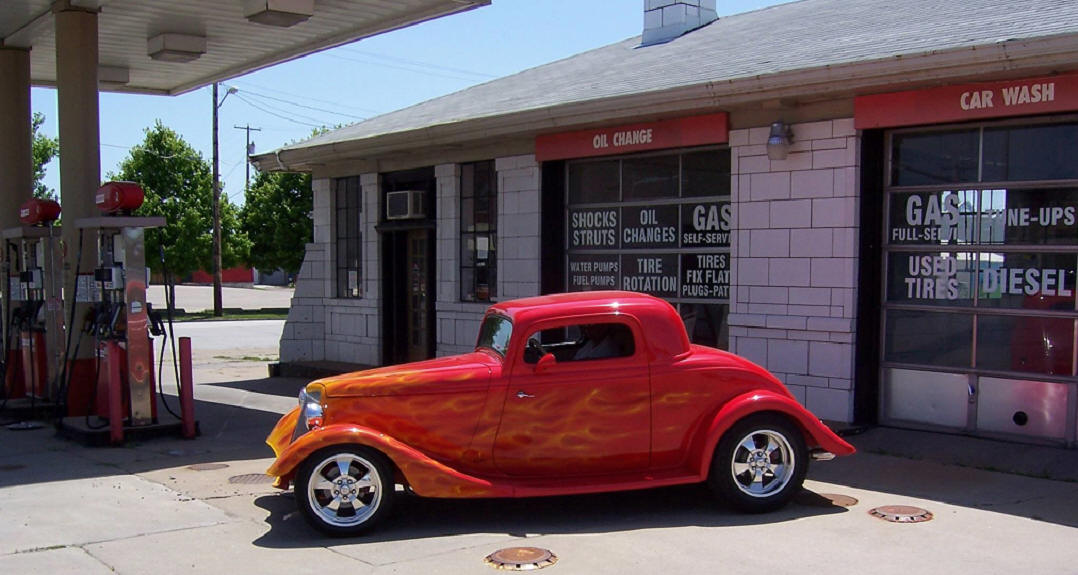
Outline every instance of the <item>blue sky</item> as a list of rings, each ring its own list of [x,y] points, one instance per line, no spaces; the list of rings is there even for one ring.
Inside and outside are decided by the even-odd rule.
[[[238,90],[221,105],[219,123],[220,169],[225,193],[233,203],[243,203],[246,132],[233,126],[249,125],[263,130],[251,134],[257,152],[266,151],[308,136],[314,126],[353,123],[493,79],[641,34],[644,0],[494,0],[489,6],[374,37],[223,82]],[[158,119],[181,135],[209,161],[211,157],[211,91],[208,87],[175,97],[101,93],[100,102],[101,176],[117,170],[130,148],[143,140],[143,131]],[[32,109],[46,115],[43,133],[57,136],[55,89],[32,88]],[[718,0],[717,9],[721,17],[783,2],[777,0]],[[55,160],[47,168],[46,185],[59,189],[59,163]]]

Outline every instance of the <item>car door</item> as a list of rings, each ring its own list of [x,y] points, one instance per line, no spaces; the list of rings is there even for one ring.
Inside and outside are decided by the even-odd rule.
[[[537,354],[517,353],[513,360],[503,410],[493,448],[493,458],[498,470],[509,475],[539,477],[619,473],[646,470],[650,457],[650,383],[647,354],[639,324],[628,316],[610,316],[601,319],[621,326],[620,331],[631,339],[621,344],[630,351],[615,357],[574,361],[568,355],[575,345],[571,342],[564,344],[558,361],[551,354],[539,363]],[[531,328],[524,341],[538,336],[540,332],[572,332],[575,322],[553,322]]]

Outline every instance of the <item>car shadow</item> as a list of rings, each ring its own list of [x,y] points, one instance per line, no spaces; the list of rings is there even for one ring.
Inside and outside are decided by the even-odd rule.
[[[636,491],[522,499],[432,499],[420,497],[398,490],[392,513],[373,533],[354,538],[332,539],[311,528],[299,513],[294,496],[289,492],[258,497],[254,504],[270,513],[265,521],[271,528],[253,543],[260,547],[284,549],[331,546],[336,540],[342,544],[413,541],[451,536],[481,534],[502,534],[514,537],[532,537],[542,535],[589,534],[690,526],[705,527],[732,527],[779,523],[808,517],[844,513],[847,509],[806,491],[791,504],[778,511],[764,514],[743,514],[725,506],[703,485],[690,485]]]
[[[284,377],[270,377],[272,378],[208,383],[202,383],[201,386],[231,389],[252,392],[269,395],[295,398],[300,390],[309,380],[300,378]]]

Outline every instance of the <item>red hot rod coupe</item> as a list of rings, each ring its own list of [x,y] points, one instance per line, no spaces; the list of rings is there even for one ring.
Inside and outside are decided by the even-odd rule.
[[[266,441],[278,456],[267,472],[283,490],[293,483],[298,506],[311,525],[330,535],[352,535],[369,529],[389,513],[398,483],[419,496],[441,498],[527,497],[638,489],[706,481],[730,506],[753,513],[778,509],[800,490],[810,460],[852,454],[855,450],[798,403],[783,385],[763,368],[727,352],[691,344],[677,312],[665,301],[638,293],[609,291],[544,296],[497,303],[486,312],[473,353],[340,375],[311,382],[299,393],[299,406],[283,416]]]

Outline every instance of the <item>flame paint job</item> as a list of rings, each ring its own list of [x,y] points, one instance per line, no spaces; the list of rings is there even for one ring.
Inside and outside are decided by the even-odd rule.
[[[266,473],[278,477],[276,485],[286,489],[301,462],[318,450],[329,446],[365,445],[383,452],[397,468],[398,479],[419,495],[431,497],[522,497],[635,489],[705,481],[713,452],[723,433],[743,417],[760,412],[779,412],[798,424],[809,447],[819,447],[841,456],[855,451],[797,402],[781,383],[763,368],[727,352],[690,344],[677,312],[663,300],[629,292],[593,292],[536,297],[496,304],[486,312],[511,318],[513,330],[505,357],[484,349],[468,354],[341,375],[312,382],[307,389],[323,391],[324,425],[292,438],[299,418],[298,408],[283,416],[267,439],[278,458]],[[540,330],[599,321],[625,323],[637,342],[633,356],[613,359],[555,363],[544,371],[523,361],[526,339]]]

